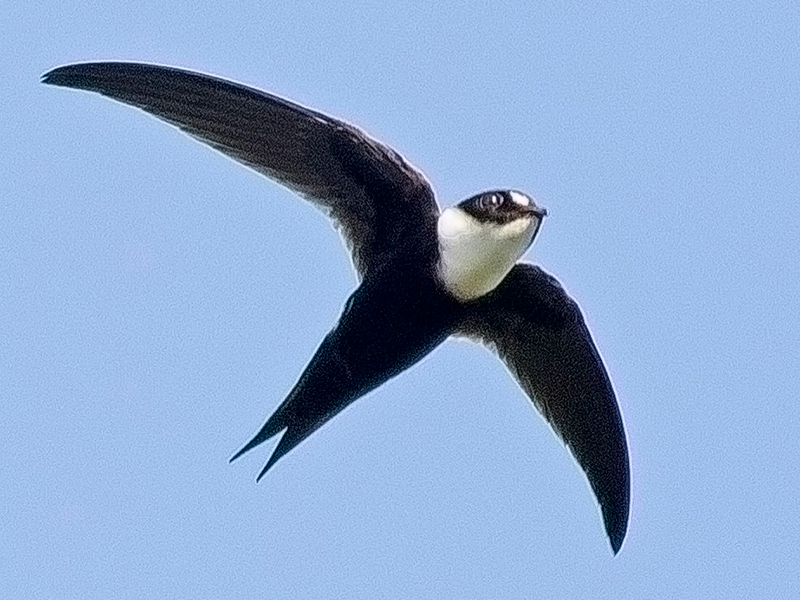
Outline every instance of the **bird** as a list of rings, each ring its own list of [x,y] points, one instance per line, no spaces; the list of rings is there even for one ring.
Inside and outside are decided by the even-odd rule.
[[[513,188],[482,191],[442,211],[427,178],[396,151],[354,125],[252,87],[196,71],[138,62],[86,62],[60,66],[42,75],[42,83],[94,92],[144,111],[298,194],[328,215],[344,240],[356,272],[357,286],[345,303],[337,322],[323,339],[296,383],[253,438],[231,457],[232,461],[278,434],[283,434],[256,481],[283,456],[352,403],[418,362],[448,338],[467,338],[489,347],[501,360],[583,470],[598,502],[613,554],[617,554],[627,533],[630,505],[630,464],[623,418],[607,370],[578,305],[556,278],[534,263],[520,261],[537,236],[547,212],[533,197]]]

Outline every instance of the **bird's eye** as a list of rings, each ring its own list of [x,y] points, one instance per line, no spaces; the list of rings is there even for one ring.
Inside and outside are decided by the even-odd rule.
[[[498,194],[490,194],[481,197],[480,202],[481,207],[485,209],[496,209],[501,206],[505,202],[502,196]]]

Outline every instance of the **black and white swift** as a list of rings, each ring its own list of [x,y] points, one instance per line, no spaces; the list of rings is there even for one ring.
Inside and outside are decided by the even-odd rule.
[[[626,534],[629,509],[630,474],[625,432],[612,385],[578,307],[554,278],[533,264],[517,262],[533,241],[547,212],[519,190],[498,190],[481,193],[441,212],[427,179],[396,152],[351,125],[267,93],[204,74],[149,64],[107,62],[67,65],[44,74],[43,83],[93,91],[144,110],[300,194],[330,215],[347,243],[360,283],[346,302],[339,321],[326,336],[294,387],[252,440],[236,453],[232,460],[283,431],[283,435],[258,479],[279,459],[351,403],[419,361],[451,335],[472,338],[494,349],[584,470],[598,500],[612,548],[616,554]]]

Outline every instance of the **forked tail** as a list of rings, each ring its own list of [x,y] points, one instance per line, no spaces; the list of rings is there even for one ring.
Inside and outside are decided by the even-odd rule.
[[[277,461],[297,445],[311,433],[304,428],[288,423],[284,417],[285,412],[281,406],[268,420],[255,436],[241,449],[233,455],[229,462],[231,462],[284,430],[283,436],[264,467],[257,477],[257,483]]]

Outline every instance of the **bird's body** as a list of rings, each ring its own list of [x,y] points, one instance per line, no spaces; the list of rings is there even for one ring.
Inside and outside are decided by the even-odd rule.
[[[530,197],[513,189],[482,192],[441,213],[425,177],[394,151],[351,125],[261,91],[207,75],[166,67],[134,63],[88,63],[60,67],[44,75],[44,83],[95,91],[140,108],[297,192],[329,214],[344,236],[360,281],[344,306],[340,318],[321,343],[297,383],[251,441],[232,460],[283,431],[280,442],[259,476],[259,480],[277,460],[350,404],[419,361],[450,336],[469,337],[494,349],[548,422],[570,448],[584,470],[599,501],[612,547],[617,552],[624,538],[628,520],[630,475],[624,428],[612,385],[578,307],[554,278],[535,266],[517,262],[534,241],[546,212]]]

